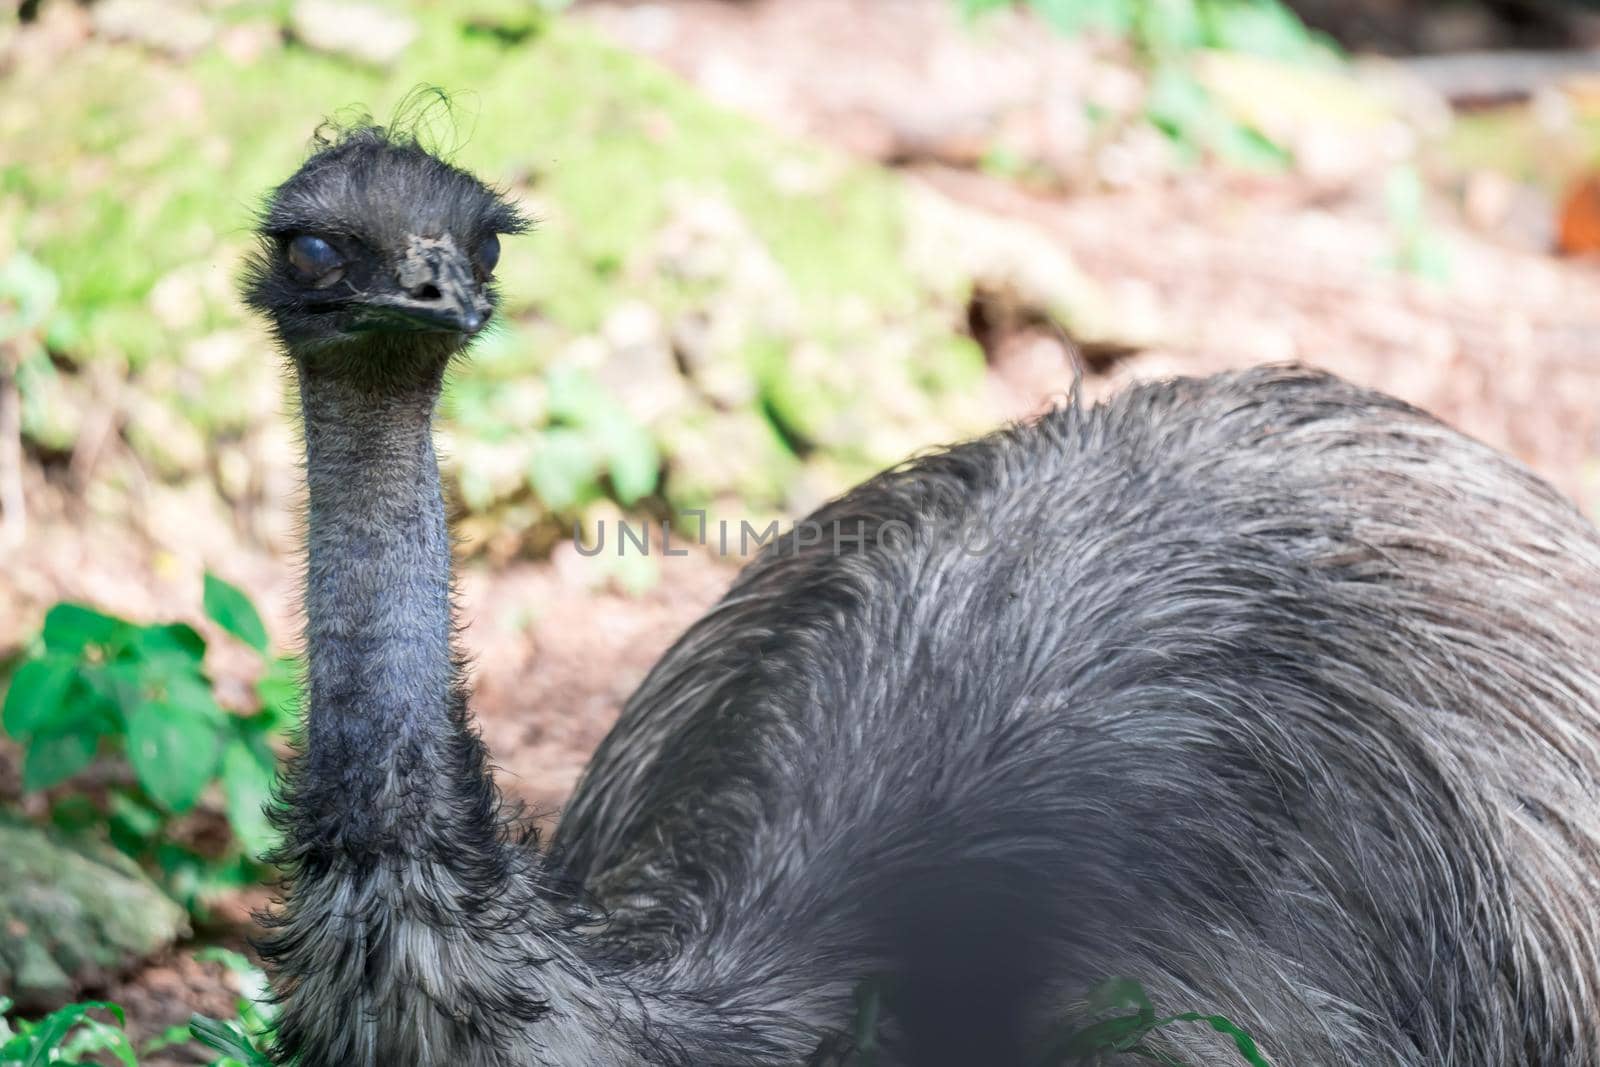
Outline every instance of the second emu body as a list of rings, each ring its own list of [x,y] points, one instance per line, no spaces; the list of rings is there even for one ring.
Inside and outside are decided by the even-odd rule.
[[[1277,1067],[1592,1067],[1600,1063],[1600,536],[1567,502],[1521,467],[1396,401],[1311,372],[1268,370],[1134,387],[1103,407],[1069,409],[884,473],[811,517],[828,535],[769,548],[655,666],[600,749],[547,850],[509,825],[470,723],[450,604],[450,546],[430,425],[448,363],[490,315],[498,235],[522,228],[514,210],[470,176],[374,128],[329,143],[272,196],[246,298],[269,317],[301,383],[309,479],[308,724],[282,807],[287,895],[263,947],[283,1006],[279,1055],[308,1067],[474,1067],[800,1064],[851,1030],[858,983],[884,978],[891,1060],[905,1065],[1020,1065],[1104,978],[1138,979],[1159,1006],[1222,1013],[1252,1032]],[[1205,1028],[1170,1026],[1152,1043],[1197,1066],[1231,1056]]]

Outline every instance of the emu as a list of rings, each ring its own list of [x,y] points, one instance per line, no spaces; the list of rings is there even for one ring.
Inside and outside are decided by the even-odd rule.
[[[308,722],[280,804],[286,889],[261,945],[282,1009],[277,1055],[307,1067],[801,1064],[848,1039],[858,984],[882,978],[893,1063],[1021,1065],[1104,978],[1136,978],[1160,1006],[1222,1013],[1252,1032],[1278,1067],[1591,1067],[1600,1058],[1600,536],[1564,498],[1519,465],[1396,400],[1308,370],[1273,368],[1137,386],[1099,407],[1077,405],[887,471],[811,516],[831,537],[789,535],[763,553],[651,671],[600,748],[547,848],[502,804],[471,722],[451,603],[451,545],[430,426],[446,371],[493,314],[499,239],[527,225],[500,194],[401,135],[363,126],[326,141],[268,201],[244,296],[267,317],[300,385],[308,484]],[[1230,1056],[1203,1027],[1172,1027],[1155,1039],[1161,1052],[1200,1065]]]

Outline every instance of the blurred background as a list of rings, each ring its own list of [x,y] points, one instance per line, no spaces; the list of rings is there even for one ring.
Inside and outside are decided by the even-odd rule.
[[[466,645],[477,661],[477,710],[507,791],[547,816],[557,808],[627,695],[662,648],[731,581],[741,528],[797,516],[887,464],[1059,403],[1076,381],[1091,400],[1141,378],[1297,359],[1398,394],[1522,459],[1600,517],[1600,9],[1548,0],[483,0],[375,4],[328,0],[0,0],[0,450],[0,1004],[0,1051],[40,1045],[39,1015],[90,994],[127,1008],[128,1045],[103,1021],[65,1030],[85,1061],[210,1063],[179,1028],[194,1010],[230,1018],[257,982],[243,940],[272,872],[251,858],[273,838],[259,814],[296,702],[298,450],[289,382],[261,327],[242,314],[234,283],[261,194],[295,170],[321,121],[398,117],[469,169],[504,186],[541,221],[502,256],[504,316],[455,377],[440,418],[447,478],[457,503]],[[651,552],[616,553],[618,522],[656,523]],[[707,511],[713,544],[694,547],[691,508]],[[574,526],[608,540],[599,556],[575,549]],[[691,551],[663,556],[661,522]]]

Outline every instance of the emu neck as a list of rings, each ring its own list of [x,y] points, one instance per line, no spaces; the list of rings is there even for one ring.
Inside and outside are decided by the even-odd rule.
[[[417,367],[373,358],[330,367],[299,360],[309,485],[308,651],[310,681],[306,749],[288,784],[290,818],[280,860],[290,873],[288,901],[262,945],[283,999],[277,1034],[281,1049],[307,1066],[397,1064],[439,1065],[713,1063],[791,1061],[781,1050],[814,1047],[821,1037],[768,1011],[747,1017],[702,999],[703,982],[659,968],[654,975],[617,974],[615,947],[590,940],[592,914],[573,904],[569,887],[554,885],[541,854],[507,837],[481,743],[470,727],[452,642],[449,538],[430,426],[442,371],[374,384],[360,367]]]
[[[425,807],[435,778],[428,773],[448,739],[456,687],[450,595],[450,543],[430,427],[443,369],[418,370],[412,380],[375,382],[344,372],[300,364],[309,493],[309,557],[306,602],[310,685],[305,787],[322,821],[320,840],[363,851],[382,847],[396,835],[397,793]]]

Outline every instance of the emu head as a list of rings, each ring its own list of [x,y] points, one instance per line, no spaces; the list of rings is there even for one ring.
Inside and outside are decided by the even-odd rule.
[[[321,149],[271,195],[258,227],[261,245],[247,266],[244,287],[245,302],[269,318],[282,344],[302,367],[313,361],[341,367],[395,370],[413,360],[438,367],[488,323],[497,301],[492,276],[499,257],[499,236],[526,230],[528,221],[503,197],[466,172],[431,155],[411,140],[395,137],[380,127],[352,129]]]

